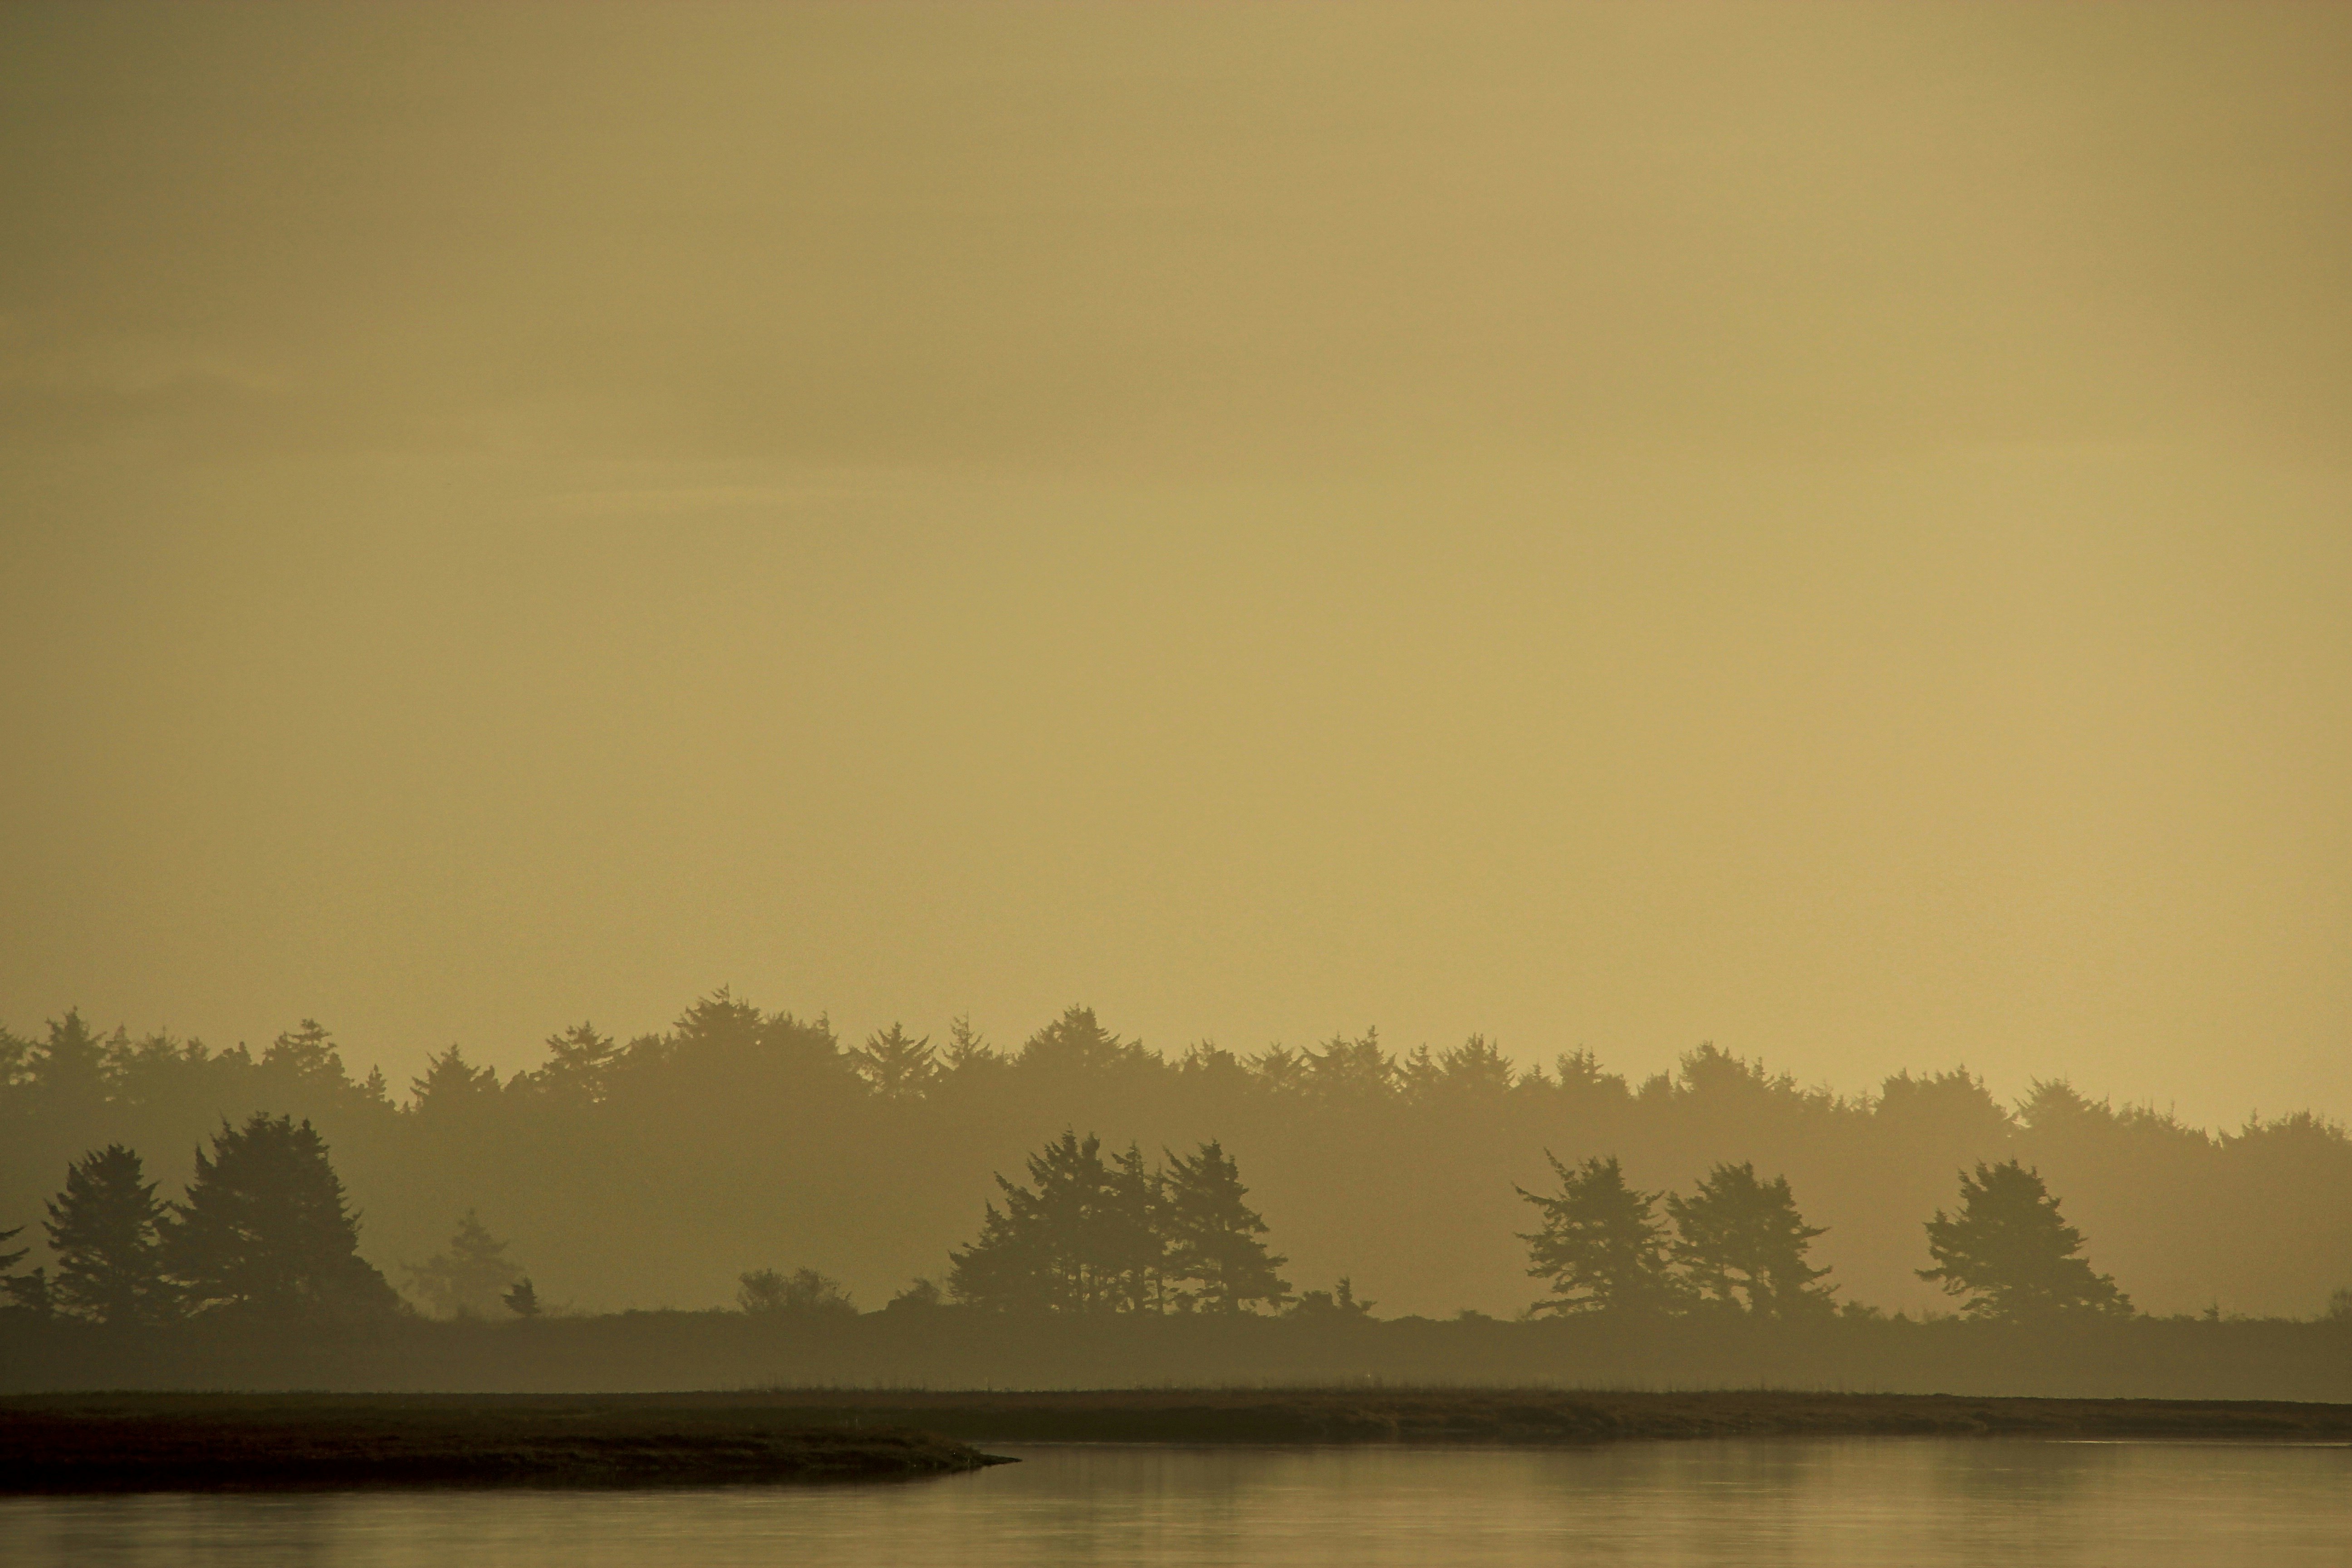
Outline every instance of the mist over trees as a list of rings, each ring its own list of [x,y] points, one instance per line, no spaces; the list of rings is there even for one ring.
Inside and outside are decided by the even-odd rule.
[[[1807,1312],[1831,1283],[1840,1301],[1892,1310],[1967,1306],[1983,1294],[1944,1295],[1926,1223],[1968,1217],[1960,1174],[2019,1161],[2090,1239],[2089,1256],[2143,1311],[2314,1315],[2352,1280],[2352,1141],[2332,1121],[2297,1112],[2213,1135],[2144,1108],[2113,1108],[2052,1080],[2007,1108],[1965,1070],[1893,1077],[1868,1095],[1839,1096],[1703,1045],[1671,1072],[1632,1083],[1581,1049],[1522,1072],[1488,1039],[1393,1052],[1370,1030],[1304,1047],[1149,1049],[1075,1006],[1013,1047],[991,1044],[968,1020],[843,1040],[826,1019],[764,1011],[724,991],[693,1003],[667,1030],[623,1041],[584,1021],[551,1033],[535,1068],[503,1078],[451,1046],[399,1092],[377,1070],[354,1075],[329,1031],[307,1019],[258,1050],[95,1028],[70,1011],[31,1037],[0,1031],[0,1231],[15,1226],[21,1292],[57,1291],[68,1252],[89,1258],[89,1300],[138,1301],[105,1284],[142,1268],[138,1197],[210,1216],[231,1212],[243,1171],[268,1164],[310,1194],[288,1211],[310,1239],[267,1279],[232,1276],[157,1229],[160,1267],[206,1300],[385,1300],[380,1263],[429,1306],[428,1270],[462,1257],[451,1227],[471,1211],[491,1243],[512,1237],[536,1281],[530,1300],[587,1308],[730,1303],[745,1275],[780,1261],[821,1270],[861,1300],[920,1303],[909,1279],[938,1279],[983,1230],[983,1202],[1071,1128],[1100,1132],[1101,1181],[1239,1186],[1270,1232],[1223,1230],[1265,1246],[1278,1281],[1348,1282],[1388,1313],[1518,1312],[1549,1285],[1528,1281],[1529,1192],[1565,1200],[1564,1179],[1611,1159],[1625,1192],[1648,1196],[1663,1268],[1700,1298],[1740,1312]],[[1213,1237],[1159,1236],[1204,1306],[1217,1295]],[[1114,1301],[1156,1288],[1111,1278],[1082,1287]],[[1328,1288],[1299,1298],[1340,1310]]]

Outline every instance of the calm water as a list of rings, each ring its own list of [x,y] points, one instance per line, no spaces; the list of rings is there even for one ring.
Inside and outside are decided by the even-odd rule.
[[[121,1565],[520,1565],[946,1564],[1888,1564],[1912,1568],[1996,1564],[2342,1564],[2352,1560],[2352,1447],[1875,1439],[1630,1445],[1580,1451],[1007,1447],[1027,1462],[966,1477],[905,1484],[665,1492],[455,1491],[0,1500],[0,1563],[95,1568]]]

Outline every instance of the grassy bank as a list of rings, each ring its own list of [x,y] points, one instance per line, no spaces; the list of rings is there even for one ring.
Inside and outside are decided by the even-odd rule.
[[[914,1477],[969,1470],[999,1461],[954,1439],[899,1425],[818,1417],[763,1402],[713,1402],[187,1394],[22,1397],[0,1402],[0,1492],[425,1485],[664,1486]]]

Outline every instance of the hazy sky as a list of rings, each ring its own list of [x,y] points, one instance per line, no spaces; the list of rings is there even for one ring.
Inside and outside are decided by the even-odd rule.
[[[1154,1046],[1300,1044],[1373,1022],[1398,1047],[1486,1031],[1527,1060],[1581,1044],[1640,1074],[1705,1038],[1842,1089],[1965,1060],[2007,1096],[2043,1075],[2215,1124],[2352,1096],[2352,7],[2102,5],[112,7],[0,8],[0,1020],[23,1032],[60,1011],[256,1044],[309,1014],[400,1081],[448,1042],[510,1069],[569,1020],[643,1031],[719,984],[861,1034],[895,1018],[936,1032],[959,1010],[1009,1045],[1074,1000]]]

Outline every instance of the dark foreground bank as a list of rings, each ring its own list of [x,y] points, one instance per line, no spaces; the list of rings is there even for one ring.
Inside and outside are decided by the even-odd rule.
[[[1780,1393],[1596,1393],[1538,1389],[1300,1389],[970,1393],[835,1391],[582,1396],[107,1394],[29,1396],[0,1400],[0,1491],[437,1484],[685,1485],[940,1475],[999,1462],[970,1444],[1017,1442],[1566,1445],[1716,1437],[1900,1436],[2338,1441],[2352,1436],[2352,1405],[2262,1402],[2045,1399]]]
[[[1052,1391],[992,1394],[805,1390],[732,1396],[824,1423],[901,1423],[978,1441],[1065,1441],[1198,1443],[1449,1443],[1542,1445],[1718,1437],[1887,1436],[2329,1439],[2352,1437],[2352,1405],[2266,1402],[2059,1399],[1750,1391],[1666,1393],[1490,1388]]]
[[[946,1436],[901,1426],[818,1420],[765,1401],[488,1399],[478,1397],[110,1394],[0,1400],[0,1492],[435,1485],[697,1486],[801,1480],[908,1478],[965,1471],[1004,1461]]]

